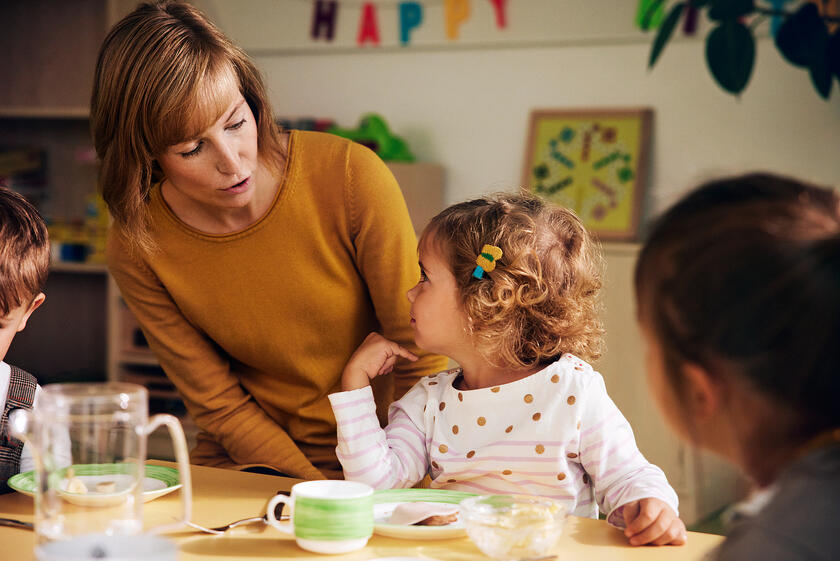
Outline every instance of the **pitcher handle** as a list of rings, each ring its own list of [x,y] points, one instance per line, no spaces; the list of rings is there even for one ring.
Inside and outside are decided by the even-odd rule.
[[[176,522],[157,526],[148,530],[152,532],[160,532],[178,529],[191,520],[192,500],[191,475],[186,438],[181,424],[177,417],[169,414],[157,414],[150,417],[148,424],[142,429],[146,436],[162,425],[166,425],[172,440],[179,472],[179,477],[181,484],[182,517]]]

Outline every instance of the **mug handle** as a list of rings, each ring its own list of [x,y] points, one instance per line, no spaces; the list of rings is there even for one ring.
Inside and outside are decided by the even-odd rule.
[[[191,474],[186,439],[180,422],[175,416],[168,414],[158,414],[150,417],[149,422],[139,430],[147,436],[162,425],[166,425],[172,440],[179,471],[179,478],[182,485],[181,490],[182,516],[177,522],[151,527],[148,532],[160,532],[178,529],[191,520],[192,499]]]
[[[279,494],[270,499],[266,508],[266,521],[275,528],[280,531],[294,536],[294,531],[293,524],[281,525],[275,516],[276,508],[278,504],[284,504],[289,506],[290,497],[280,494]]]

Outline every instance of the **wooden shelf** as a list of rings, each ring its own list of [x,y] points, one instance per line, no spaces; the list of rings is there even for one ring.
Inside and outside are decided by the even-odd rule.
[[[55,262],[50,265],[50,272],[65,273],[92,274],[103,274],[107,273],[107,267],[103,264],[86,263],[66,262]]]
[[[80,119],[84,120],[89,118],[89,109],[86,107],[59,107],[23,106],[5,106],[0,108],[0,118],[35,119]]]

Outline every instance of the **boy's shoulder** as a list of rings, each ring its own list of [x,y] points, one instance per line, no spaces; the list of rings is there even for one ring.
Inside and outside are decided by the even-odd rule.
[[[33,402],[38,383],[36,378],[31,374],[13,365],[0,361],[0,388],[2,388],[6,403],[10,402],[16,405],[29,408]]]

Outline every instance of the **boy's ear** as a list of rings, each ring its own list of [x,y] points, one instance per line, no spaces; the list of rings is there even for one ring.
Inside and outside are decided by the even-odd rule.
[[[712,418],[721,406],[723,388],[718,379],[710,375],[706,369],[694,363],[685,363],[683,367],[687,388],[687,395],[690,402],[689,410],[693,413],[696,422],[702,423]]]
[[[17,332],[21,332],[26,326],[28,320],[31,315],[36,309],[42,305],[45,300],[45,294],[42,292],[36,296],[30,304],[19,325],[18,324]]]

